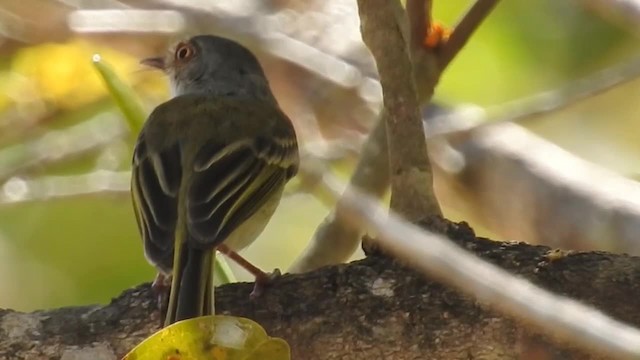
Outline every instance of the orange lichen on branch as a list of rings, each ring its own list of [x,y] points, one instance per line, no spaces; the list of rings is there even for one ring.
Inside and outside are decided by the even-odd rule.
[[[447,28],[439,22],[433,21],[430,26],[426,32],[423,43],[425,47],[432,48],[436,48],[445,43],[448,39],[452,31],[452,30]]]

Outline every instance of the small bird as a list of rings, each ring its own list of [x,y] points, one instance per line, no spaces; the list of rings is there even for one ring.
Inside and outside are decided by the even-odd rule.
[[[263,230],[279,203],[286,183],[297,173],[299,158],[296,134],[290,119],[283,113],[271,91],[268,81],[256,57],[246,48],[231,40],[211,35],[199,35],[177,44],[167,56],[144,59],[141,63],[163,70],[170,80],[173,98],[155,108],[141,130],[133,154],[131,187],[133,204],[147,260],[159,270],[159,276],[172,277],[165,326],[180,320],[211,314],[213,310],[212,282],[213,278],[212,263],[217,247],[239,250],[251,244]]]

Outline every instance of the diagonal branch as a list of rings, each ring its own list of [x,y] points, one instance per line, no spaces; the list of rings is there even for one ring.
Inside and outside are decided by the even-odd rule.
[[[297,258],[288,270],[292,273],[301,273],[328,265],[343,263],[348,260],[358,247],[363,231],[349,223],[344,215],[346,207],[346,199],[341,198],[336,202],[334,210],[321,222],[304,252]],[[382,198],[387,190],[389,182],[389,172],[379,172],[379,168],[388,168],[388,152],[386,146],[379,146],[386,143],[386,132],[384,126],[375,126],[374,130],[369,134],[369,138],[362,148],[362,154],[367,157],[368,161],[359,161],[356,168],[349,181],[349,187],[357,188],[371,196],[377,199]],[[386,111],[382,111],[378,121],[384,124]]]
[[[499,0],[478,0],[472,5],[456,26],[450,37],[443,45],[438,56],[438,60],[440,67],[443,71],[464,46],[476,30],[497,4]]]
[[[461,127],[450,126],[446,131],[435,131],[427,135],[427,140],[442,136],[448,137],[459,135],[487,127],[491,127],[504,123],[526,124],[530,120],[537,119],[546,114],[557,112],[617,88],[631,81],[637,80],[640,76],[640,55],[635,58],[605,69],[589,76],[572,82],[559,88],[539,93],[490,108],[478,113],[473,122]],[[428,122],[453,125],[457,123],[461,125],[456,119],[462,115],[456,112],[450,112]]]

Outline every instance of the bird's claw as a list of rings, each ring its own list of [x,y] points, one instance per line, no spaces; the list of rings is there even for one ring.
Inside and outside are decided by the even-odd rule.
[[[271,273],[267,273],[263,272],[264,273],[256,275],[254,287],[250,295],[250,299],[254,300],[262,296],[266,288],[272,285],[275,280],[281,277],[281,271],[276,268]]]

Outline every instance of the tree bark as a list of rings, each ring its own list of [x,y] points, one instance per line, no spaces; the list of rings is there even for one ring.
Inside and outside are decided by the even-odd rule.
[[[568,344],[559,344],[544,335],[531,332],[525,324],[506,318],[465,296],[417,273],[381,254],[374,254],[362,260],[298,275],[283,275],[256,303],[248,298],[253,284],[243,283],[225,285],[216,289],[216,307],[221,313],[251,318],[262,324],[270,335],[284,338],[292,346],[292,359],[454,359],[485,358],[498,359],[537,358],[540,353],[565,359],[601,359],[596,356],[581,352]],[[159,328],[160,320],[154,296],[147,283],[125,291],[106,306],[82,306],[24,313],[0,309],[0,359],[114,359],[122,356],[139,342]],[[516,243],[504,243],[476,237],[465,223],[456,224],[434,219],[423,226],[445,234],[458,244],[481,257],[552,291],[579,299],[600,309],[615,318],[640,327],[640,283],[640,258],[601,252],[550,253],[548,247]]]

